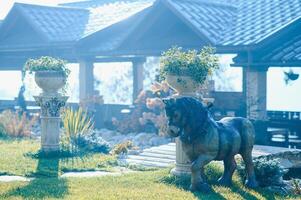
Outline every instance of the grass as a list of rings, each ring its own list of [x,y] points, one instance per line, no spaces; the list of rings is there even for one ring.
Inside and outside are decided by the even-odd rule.
[[[51,159],[37,159],[28,155],[33,153],[38,152],[40,146],[39,141],[30,139],[26,140],[22,139],[18,140],[10,140],[0,140],[0,174],[6,174],[24,176],[35,176],[38,174],[43,174],[45,175],[53,173],[61,174],[62,172],[71,171],[81,171],[102,170],[109,171],[112,169],[111,164],[115,162],[115,157],[98,153],[89,154],[85,156],[80,156],[71,158]]]
[[[233,199],[237,200],[248,199],[252,200],[259,199],[277,200],[288,199],[298,199],[295,197],[287,197],[275,196],[271,193],[263,191],[256,191],[247,189],[240,184],[236,178],[234,187],[230,188],[221,187],[214,185],[211,194],[192,193],[187,190],[189,183],[188,179],[181,180],[169,175],[169,170],[158,170],[160,171],[140,172],[119,176],[111,176],[95,178],[70,178],[66,179],[50,178],[40,178],[28,183],[0,183],[0,199],[78,199],[103,199],[107,200],[122,199],[134,199],[141,200],[145,199],[149,200],[153,199],[194,200],[198,199],[213,200]],[[221,172],[217,172],[216,176]]]
[[[207,194],[197,193],[193,193],[188,190],[190,183],[190,178],[178,178],[171,176],[168,169],[153,171],[137,172],[119,176],[112,176],[88,178],[65,178],[36,176],[36,178],[30,182],[20,182],[0,183],[0,199],[75,199],[79,200],[84,199],[103,199],[107,200],[122,199],[134,199],[141,200],[145,199],[149,200],[154,199],[190,200],[195,199],[215,200],[234,199],[236,200],[245,199],[253,200],[258,199],[275,200],[290,199],[299,199],[301,198],[290,196],[292,197],[275,196],[274,194],[262,189],[256,190],[249,190],[243,186],[237,174],[234,177],[234,183],[231,188],[227,188],[216,185],[216,181],[222,172],[222,167],[214,163],[205,168],[209,183],[212,185],[212,192]],[[30,152],[36,152],[39,147],[39,142],[30,140],[0,140],[0,172],[4,173],[20,175],[35,175],[42,172],[55,171],[59,174],[68,169],[84,170],[91,169],[105,169],[110,168],[110,162],[114,161],[114,157],[100,154],[94,154],[85,158],[75,158],[73,162],[69,162],[59,159],[53,159],[49,160],[43,159],[38,160],[25,155]]]

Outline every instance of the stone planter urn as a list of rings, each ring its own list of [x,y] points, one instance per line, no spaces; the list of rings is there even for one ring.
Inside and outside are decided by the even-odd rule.
[[[181,76],[168,74],[167,76],[166,74],[166,81],[170,87],[176,91],[177,91],[177,93],[185,96],[186,95],[191,96],[189,95],[195,96],[196,92],[200,85],[189,76]]]
[[[35,74],[35,81],[38,86],[42,89],[42,93],[38,96],[34,96],[36,102],[41,108],[41,150],[46,153],[59,151],[59,147],[60,135],[59,137],[60,129],[60,120],[61,122],[60,113],[60,109],[65,106],[66,101],[69,97],[63,96],[59,93],[59,89],[63,88],[66,83],[66,76],[63,72],[57,71],[36,71]]]
[[[66,76],[63,72],[57,71],[38,71],[36,72],[35,73],[35,81],[38,86],[42,89],[44,93],[49,95],[58,93],[58,90],[62,88],[63,88],[66,83]]]

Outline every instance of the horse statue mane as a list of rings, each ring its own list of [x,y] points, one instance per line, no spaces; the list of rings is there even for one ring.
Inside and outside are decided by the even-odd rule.
[[[193,97],[183,97],[179,98],[175,98],[164,101],[165,105],[165,109],[171,111],[177,110],[180,111],[183,116],[188,121],[191,128],[190,140],[193,140],[201,136],[206,133],[205,127],[207,122],[209,121],[215,125],[217,125],[216,124],[210,113],[208,109],[211,105],[207,107],[203,105],[200,101]],[[186,139],[182,134],[182,139],[188,141],[186,135]]]

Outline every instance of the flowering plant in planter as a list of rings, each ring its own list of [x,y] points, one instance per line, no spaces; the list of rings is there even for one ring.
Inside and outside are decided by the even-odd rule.
[[[37,59],[28,59],[23,70],[24,74],[27,70],[31,75],[33,72],[44,71],[49,71],[62,72],[62,73],[67,79],[68,75],[69,77],[70,71],[66,66],[66,61],[65,61],[61,59],[55,58],[48,56],[43,56]]]
[[[49,93],[55,94],[60,89],[66,86],[67,78],[70,74],[70,70],[66,67],[66,63],[65,61],[60,59],[47,56],[43,56],[37,59],[29,59],[26,63],[23,72],[23,79],[27,70],[31,75],[34,71],[35,73],[35,81],[40,88],[45,92],[51,94]]]
[[[160,78],[167,81],[170,86],[180,93],[190,90],[189,92],[195,91],[198,86],[203,84],[207,80],[208,75],[212,74],[213,70],[217,69],[219,67],[218,58],[215,54],[214,56],[215,49],[211,47],[203,47],[200,51],[192,50],[185,51],[180,47],[173,47],[162,54],[160,61]]]

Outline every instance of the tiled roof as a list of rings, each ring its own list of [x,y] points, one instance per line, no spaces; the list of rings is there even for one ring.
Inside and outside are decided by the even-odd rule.
[[[224,45],[245,45],[254,44],[258,43],[270,35],[297,19],[301,17],[301,0],[239,0],[236,4],[238,9],[236,10],[238,11],[236,19],[235,24],[230,30],[226,32],[224,39],[220,42]]]
[[[240,46],[257,44],[270,36],[274,33],[297,20],[301,20],[301,0],[157,0],[157,3],[162,3],[170,9],[187,24],[201,35],[203,35],[215,45],[228,46]],[[151,6],[155,0],[89,0],[85,1],[65,4],[59,7],[51,7],[15,3],[15,9],[19,10],[32,25],[47,38],[51,41],[62,42],[77,41],[105,28]]]
[[[95,8],[91,8],[90,10],[90,14],[88,23],[86,24],[86,28],[83,37],[84,37],[111,25],[117,22],[127,18],[132,15],[139,12],[146,8],[151,6],[153,4],[153,0],[133,0],[131,1],[114,1],[111,3],[104,4],[101,6]]]
[[[283,63],[296,61],[301,60],[301,35],[298,35],[285,43],[281,45],[274,50],[270,52],[261,59],[264,61],[282,61]]]
[[[58,7],[42,6],[26,4],[16,3],[15,6],[18,10],[22,12],[32,25],[44,35],[49,41],[64,42],[76,41],[104,28],[124,19],[152,5],[153,0],[137,0],[125,1],[107,0],[105,4],[103,0],[101,6],[84,9],[62,6]]]
[[[138,0],[86,0],[82,1],[78,1],[76,2],[64,3],[58,5],[60,6],[70,7],[79,8],[85,8],[87,9],[100,7],[106,4],[122,2],[125,3],[135,2]]]
[[[256,44],[280,29],[301,17],[301,0],[209,0],[167,0],[167,1],[171,7],[176,9],[176,12],[182,16],[200,32],[210,39],[214,44],[221,45],[247,45]]]
[[[32,5],[26,4],[18,4],[20,3],[14,5],[22,12],[32,25],[44,35],[48,40],[53,41],[64,41],[64,42],[77,40],[81,37],[85,30],[85,25],[89,18],[89,12],[88,10],[72,8],[55,7],[43,6]]]
[[[194,0],[168,0],[169,5],[173,9],[186,20],[201,33],[207,37],[211,41],[215,44],[222,40],[224,33],[228,31],[233,25],[236,16],[237,10],[234,6],[223,1],[218,1],[212,0],[214,1]]]

